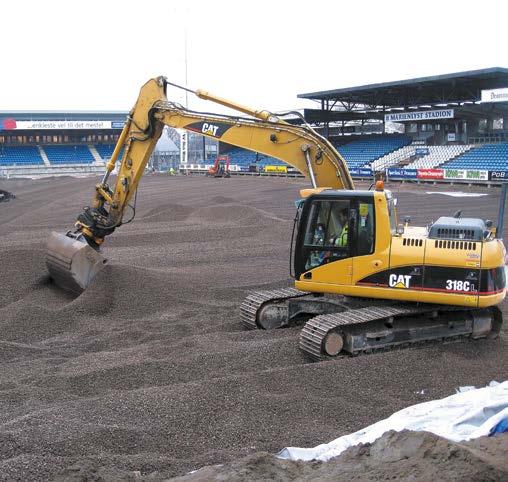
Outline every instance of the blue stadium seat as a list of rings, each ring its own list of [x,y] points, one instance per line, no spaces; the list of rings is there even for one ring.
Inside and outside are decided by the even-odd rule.
[[[503,142],[505,143],[486,144],[472,149],[468,151],[449,162],[441,166],[442,168],[488,170],[508,170],[508,142]]]
[[[371,165],[370,163],[381,157],[386,155],[411,143],[411,139],[403,135],[388,135],[384,136],[379,136],[367,137],[364,139],[359,139],[336,147],[347,163],[350,168],[358,168]]]
[[[231,164],[246,167],[256,162],[256,153],[252,151],[247,150],[240,148],[234,148],[227,152],[231,159]],[[281,165],[283,166],[287,164],[275,158],[268,156],[262,155],[258,155],[258,160],[257,164],[259,167],[263,167],[267,165]]]
[[[350,168],[359,168],[391,152],[411,143],[411,138],[401,135],[389,135],[385,136],[375,136],[353,141],[338,147],[336,147],[344,158]],[[254,163],[256,159],[256,153],[239,148],[235,148],[228,152],[231,157],[231,163],[241,166],[247,166]],[[286,165],[285,163],[272,157],[264,156],[260,156],[258,166],[262,167],[266,165]]]
[[[0,146],[0,166],[22,166],[24,167],[32,165],[43,165],[44,162],[37,147],[33,146]]]
[[[107,160],[111,158],[116,144],[100,144],[98,145],[94,145],[95,148],[103,160]],[[122,159],[123,150],[123,146],[119,154],[118,159]]]
[[[43,148],[51,164],[89,164],[95,161],[94,157],[86,145],[53,145],[49,146],[44,146]]]

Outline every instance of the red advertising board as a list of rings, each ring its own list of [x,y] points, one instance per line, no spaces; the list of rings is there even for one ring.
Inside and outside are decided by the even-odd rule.
[[[417,178],[422,179],[443,179],[444,177],[444,170],[440,169],[417,169]]]

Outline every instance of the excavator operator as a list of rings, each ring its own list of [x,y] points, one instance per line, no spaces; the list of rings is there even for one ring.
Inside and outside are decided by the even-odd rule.
[[[346,247],[348,243],[348,209],[344,207],[339,213],[339,220],[342,227],[340,234],[333,239],[334,246],[342,247]]]

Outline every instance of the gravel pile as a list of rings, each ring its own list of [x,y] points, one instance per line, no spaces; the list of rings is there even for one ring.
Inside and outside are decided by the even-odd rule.
[[[297,349],[298,328],[270,332],[244,331],[239,322],[239,304],[250,290],[289,286],[288,258],[295,199],[304,182],[281,179],[216,179],[147,176],[140,186],[136,221],[121,228],[106,241],[105,253],[111,262],[85,293],[77,297],[60,292],[48,279],[44,264],[44,244],[51,230],[68,231],[75,216],[91,195],[95,179],[58,179],[0,182],[0,188],[16,192],[17,200],[0,206],[0,261],[2,281],[0,297],[0,480],[96,480],[138,479],[142,477],[156,480],[183,475],[201,467],[235,460],[261,452],[275,453],[285,446],[313,446],[357,430],[411,404],[446,396],[462,385],[481,385],[508,378],[506,327],[500,339],[412,349],[311,364]],[[425,194],[425,189],[400,186],[398,195],[401,214],[411,214],[416,225],[463,208],[464,215],[496,218],[497,190],[488,190],[489,196],[472,200]]]

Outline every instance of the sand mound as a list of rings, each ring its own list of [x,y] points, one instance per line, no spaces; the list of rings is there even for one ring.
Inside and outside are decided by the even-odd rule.
[[[176,301],[177,297],[175,291],[179,280],[167,273],[151,269],[115,264],[109,264],[102,270],[87,289],[70,304],[65,309],[93,316],[98,316],[106,314],[112,316],[119,315],[126,319],[148,317],[155,314],[160,310],[164,311]]]
[[[137,220],[155,222],[184,221],[195,209],[183,205],[172,203],[165,203],[145,212],[136,219]]]
[[[280,481],[309,480],[412,480],[469,481],[500,481],[508,478],[508,460],[506,456],[508,448],[508,435],[502,435],[492,438],[486,437],[475,441],[463,443],[454,443],[430,433],[405,431],[401,432],[389,432],[373,443],[350,448],[340,456],[327,462],[316,462],[304,463],[278,459],[272,455],[264,453],[254,454],[242,460],[223,466],[206,467],[192,474],[172,479],[179,482],[204,481],[230,481],[243,480],[256,481],[275,480]]]
[[[108,265],[97,276],[87,290],[78,296],[61,290],[50,281],[44,270],[39,261],[40,252],[33,256],[38,261],[32,264],[39,267],[39,272],[29,271],[23,273],[22,280],[26,283],[23,290],[14,288],[6,290],[4,305],[0,310],[0,325],[3,340],[30,341],[39,341],[59,333],[74,331],[89,325],[90,320],[100,317],[116,317],[121,316],[124,320],[146,318],[154,315],[159,311],[164,311],[175,302],[175,279],[166,273],[141,268],[118,265]]]
[[[217,223],[240,223],[247,224],[254,219],[259,220],[259,215],[255,209],[250,207],[239,204],[226,204],[224,205],[219,205],[204,207],[197,210],[190,216],[190,219],[197,221],[201,221]]]
[[[45,253],[43,249],[32,249],[34,250],[5,248],[0,251],[0,308],[7,304],[15,302],[36,288],[37,284],[42,281],[46,275],[45,264]]]
[[[211,205],[218,204],[218,205],[235,203],[237,201],[233,198],[231,197],[227,197],[220,195],[216,195],[218,196],[212,196],[209,201],[210,206]]]

